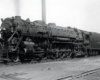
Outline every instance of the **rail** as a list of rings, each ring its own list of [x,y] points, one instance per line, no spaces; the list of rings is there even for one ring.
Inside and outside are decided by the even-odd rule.
[[[58,79],[56,80],[75,80],[84,76],[86,76],[94,73],[100,70],[100,68],[96,68],[98,69],[95,69],[87,71],[75,76],[70,76]]]

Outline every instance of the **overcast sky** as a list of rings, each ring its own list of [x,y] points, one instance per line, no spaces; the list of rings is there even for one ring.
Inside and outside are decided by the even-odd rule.
[[[89,31],[98,32],[100,33],[100,0],[46,0],[46,17],[47,23],[55,23],[60,26],[64,27],[68,26],[75,27],[80,29]],[[0,0],[0,18],[3,18],[15,16],[16,14],[20,14],[20,15],[23,19],[30,18],[31,21],[37,20],[41,20],[42,19],[41,8],[41,0],[19,0],[20,1],[20,5],[16,5],[18,4],[18,0],[16,1],[17,0]],[[18,10],[18,6],[19,8],[19,13]]]

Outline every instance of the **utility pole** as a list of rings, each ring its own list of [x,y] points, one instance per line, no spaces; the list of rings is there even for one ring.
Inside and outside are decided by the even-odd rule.
[[[46,24],[46,7],[45,0],[42,0],[42,22],[43,20]]]

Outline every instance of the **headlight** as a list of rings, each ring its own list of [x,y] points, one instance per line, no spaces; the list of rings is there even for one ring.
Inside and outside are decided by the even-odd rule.
[[[6,30],[6,28],[1,29],[4,30]]]
[[[0,32],[2,30],[6,30],[6,28],[2,27],[0,27]]]

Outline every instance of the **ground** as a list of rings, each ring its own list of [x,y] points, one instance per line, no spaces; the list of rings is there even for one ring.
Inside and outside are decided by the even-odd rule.
[[[74,76],[82,73],[83,72],[98,68],[100,68],[100,56],[95,56],[97,57],[81,58],[72,59],[64,61],[49,62],[43,63],[32,64],[28,64],[12,65],[13,66],[9,65],[1,65],[0,68],[0,80],[57,80],[57,79],[69,76]],[[100,71],[99,71],[95,73],[78,79],[81,80],[100,80],[100,79],[97,78],[100,76]],[[91,77],[96,76],[94,77],[98,79],[94,79]]]

